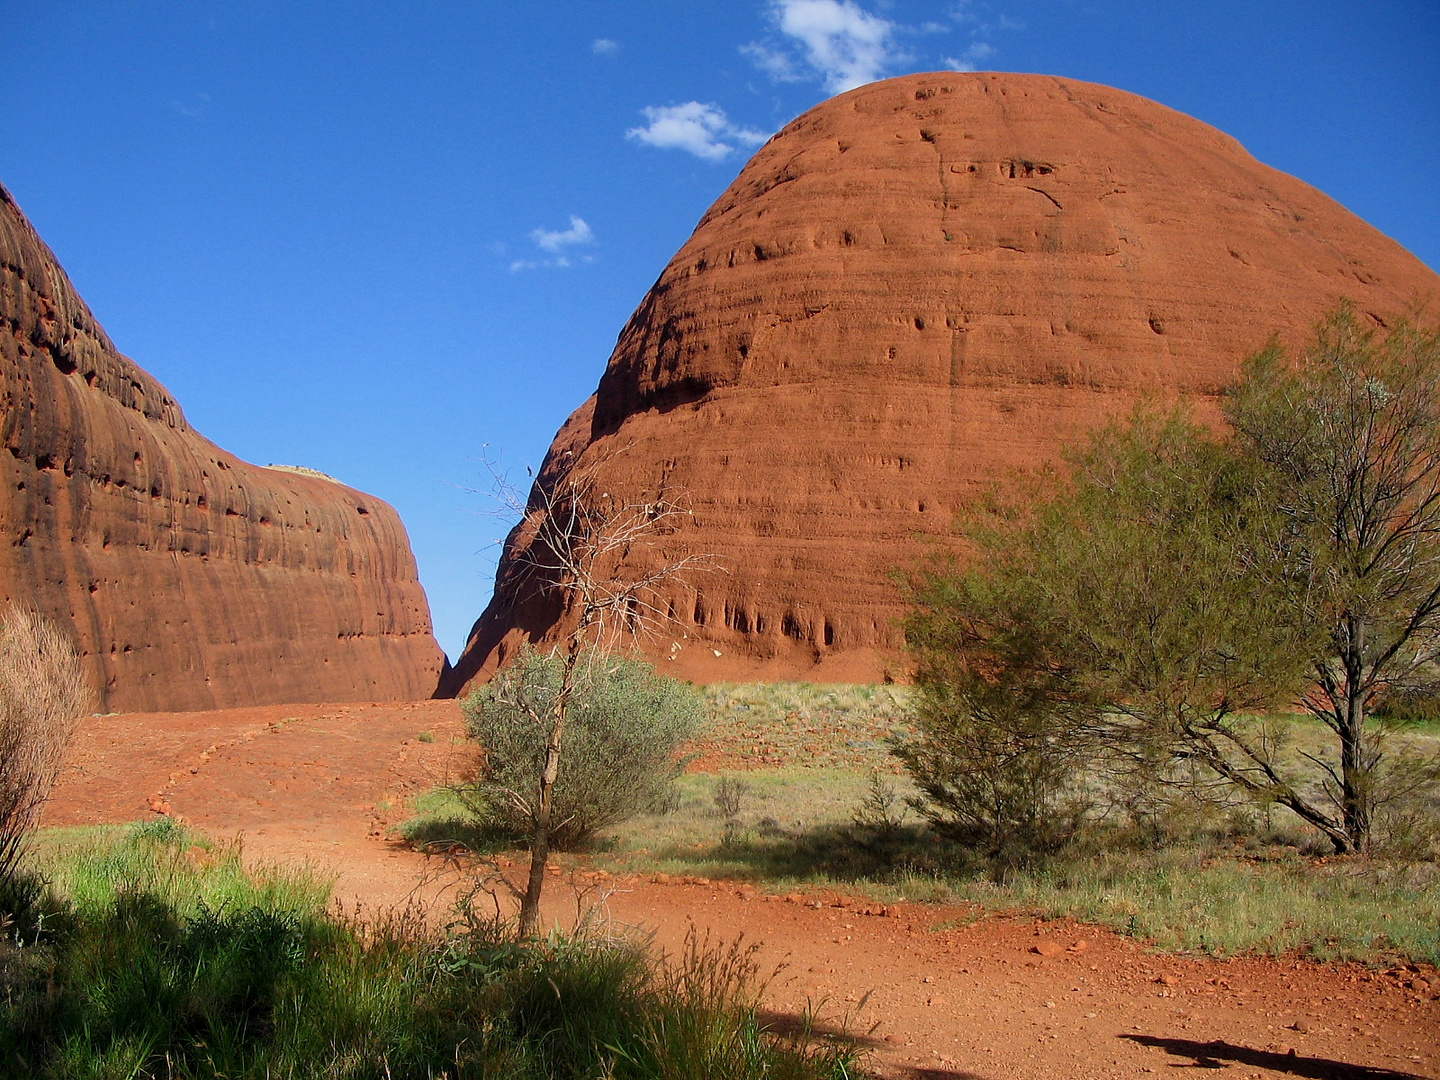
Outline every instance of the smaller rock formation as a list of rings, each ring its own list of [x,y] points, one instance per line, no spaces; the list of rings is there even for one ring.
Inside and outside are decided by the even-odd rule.
[[[430,696],[444,663],[403,526],[388,504],[308,470],[265,468],[245,463],[195,433],[165,387],[117,351],[9,194],[0,186],[0,603],[15,599],[68,626],[107,711],[199,710],[284,702],[417,699]]]

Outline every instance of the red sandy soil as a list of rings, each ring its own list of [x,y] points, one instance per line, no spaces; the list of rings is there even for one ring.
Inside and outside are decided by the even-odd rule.
[[[601,886],[611,919],[647,929],[664,948],[677,950],[690,928],[716,939],[757,942],[763,971],[775,971],[764,999],[777,1027],[796,1023],[808,1003],[832,1028],[842,1022],[870,1051],[870,1066],[880,1077],[942,1080],[1127,1076],[1187,1068],[1224,1069],[1230,1077],[1368,1078],[1440,1077],[1440,981],[1434,972],[1247,958],[1223,960],[1159,954],[1105,930],[1068,922],[984,915],[973,909],[907,903],[885,906],[831,894],[771,896],[741,883],[575,874],[556,875],[553,918],[573,917],[577,890]],[[473,767],[473,750],[458,741],[462,720],[453,700],[397,704],[295,705],[197,713],[116,715],[92,718],[84,724],[45,817],[46,826],[122,822],[166,811],[215,837],[243,835],[247,854],[268,861],[302,861],[335,874],[338,899],[374,908],[437,895],[437,882],[416,890],[431,860],[394,841],[389,829],[407,815],[406,799]]]

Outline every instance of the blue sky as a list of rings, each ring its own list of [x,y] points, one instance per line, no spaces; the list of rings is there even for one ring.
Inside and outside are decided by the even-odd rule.
[[[453,658],[489,596],[499,522],[484,515],[482,447],[511,467],[537,464],[562,419],[592,391],[625,318],[761,138],[831,94],[876,77],[949,67],[1051,73],[1113,85],[1187,112],[1237,137],[1258,159],[1306,180],[1440,268],[1440,4],[1433,0],[1190,0],[893,0],[734,0],[724,3],[473,2],[0,0],[6,79],[0,103],[0,179],[9,187],[121,349],[170,387],[199,431],[249,461],[310,465],[394,503],[408,526],[442,645]]]

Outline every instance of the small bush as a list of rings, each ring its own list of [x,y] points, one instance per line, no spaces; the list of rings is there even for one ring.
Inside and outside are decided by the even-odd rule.
[[[1440,726],[1440,688],[1432,683],[1422,686],[1390,687],[1372,712],[1375,717],[1395,724],[1428,727]]]
[[[1077,782],[1088,763],[1084,747],[1062,720],[1008,686],[993,687],[978,679],[956,680],[947,686],[937,680],[924,682],[916,707],[917,737],[896,742],[893,749],[925,797],[912,800],[912,807],[925,816],[940,835],[983,852],[1001,866],[1023,863],[1040,852],[1055,850],[1067,842],[1083,820],[1089,805]]]
[[[12,877],[63,762],[65,751],[81,716],[93,709],[93,697],[86,685],[74,648],[53,623],[11,604],[0,623],[0,881]]]
[[[704,718],[703,700],[690,685],[661,676],[642,661],[600,654],[584,666],[565,721],[563,752],[555,790],[550,847],[565,851],[586,843],[600,831],[640,813],[663,806],[682,765],[676,750],[699,728]],[[527,651],[462,703],[468,730],[486,752],[483,776],[464,793],[478,816],[493,829],[520,838],[534,834],[530,815],[543,766],[546,740],[562,673],[562,660]]]
[[[715,783],[714,802],[717,810],[726,822],[732,822],[738,817],[745,796],[749,794],[749,784],[728,775],[719,778]]]

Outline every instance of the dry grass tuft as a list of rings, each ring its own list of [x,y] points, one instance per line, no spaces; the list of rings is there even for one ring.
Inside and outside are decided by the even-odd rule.
[[[37,614],[12,604],[5,612],[0,627],[0,881],[8,880],[13,874],[62,764],[65,751],[81,716],[93,709],[94,696],[85,682],[75,649],[57,626]]]

